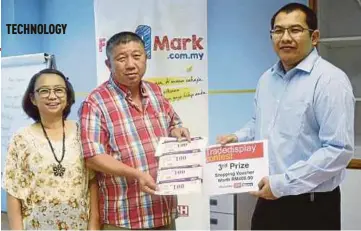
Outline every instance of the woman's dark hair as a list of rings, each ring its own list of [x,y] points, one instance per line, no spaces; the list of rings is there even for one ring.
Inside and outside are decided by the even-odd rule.
[[[63,112],[63,118],[66,119],[70,113],[71,109],[71,107],[75,102],[75,94],[72,86],[67,77],[61,72],[57,70],[53,69],[43,69],[37,73],[31,78],[22,100],[22,107],[25,113],[31,118],[35,121],[38,122],[41,120],[38,108],[32,103],[31,98],[34,94],[36,81],[42,74],[55,74],[59,76],[65,81],[67,98],[67,104]]]

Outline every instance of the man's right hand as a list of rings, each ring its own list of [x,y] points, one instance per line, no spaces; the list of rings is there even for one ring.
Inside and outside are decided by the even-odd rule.
[[[238,137],[234,134],[228,134],[230,135],[226,135],[218,136],[217,139],[217,144],[218,144],[224,145],[230,143],[234,143],[238,142]]]
[[[141,172],[137,178],[138,181],[140,186],[140,189],[144,192],[151,194],[155,194],[156,188],[156,184],[152,176],[147,173]]]

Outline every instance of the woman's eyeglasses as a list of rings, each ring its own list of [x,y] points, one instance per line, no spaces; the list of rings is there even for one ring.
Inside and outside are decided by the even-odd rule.
[[[38,93],[41,98],[48,98],[50,95],[52,90],[54,92],[55,96],[59,97],[57,98],[62,98],[66,96],[66,88],[64,87],[57,87],[52,89],[48,88],[40,88],[34,91]]]

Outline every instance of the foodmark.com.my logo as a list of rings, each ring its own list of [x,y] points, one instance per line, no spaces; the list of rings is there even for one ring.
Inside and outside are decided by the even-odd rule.
[[[165,51],[169,52],[168,59],[177,59],[175,60],[184,59],[190,59],[203,60],[204,52],[195,52],[198,51],[203,51],[204,48],[202,44],[203,38],[198,36],[194,34],[189,37],[180,37],[170,38],[166,35],[162,36],[154,36],[154,40],[152,40],[152,30],[150,26],[146,25],[140,25],[136,28],[135,33],[143,39],[148,59],[151,59],[152,55],[152,52],[159,51]]]

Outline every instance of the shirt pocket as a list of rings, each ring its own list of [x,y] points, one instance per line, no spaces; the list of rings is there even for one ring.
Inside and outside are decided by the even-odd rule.
[[[282,135],[288,138],[293,138],[297,137],[300,134],[305,121],[305,115],[309,104],[305,102],[301,101],[297,101],[295,102],[291,102],[284,105],[280,108],[278,120],[278,132]]]

